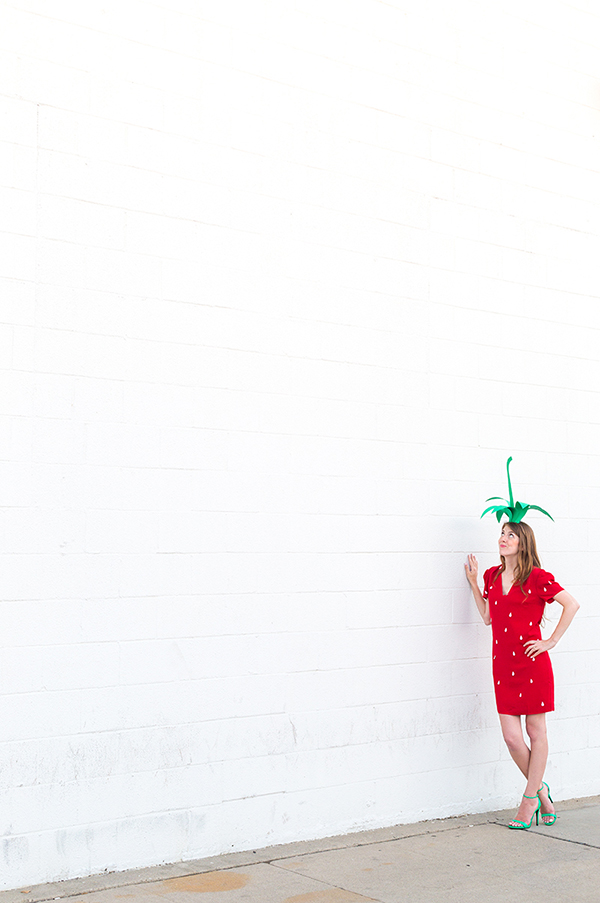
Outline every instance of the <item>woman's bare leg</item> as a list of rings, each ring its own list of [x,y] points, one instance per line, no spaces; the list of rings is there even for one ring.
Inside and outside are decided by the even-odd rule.
[[[526,728],[531,744],[531,748],[526,791],[528,795],[536,794],[542,784],[548,756],[548,745],[545,714],[526,715]]]
[[[547,789],[543,783],[543,779],[547,763],[548,753],[548,744],[545,712],[540,714],[526,716],[526,728],[531,744],[531,753],[527,787],[536,787],[542,804],[542,814],[553,815],[555,811],[553,804],[549,801]],[[526,792],[529,796],[530,791],[526,788]],[[533,789],[531,793],[537,792]]]
[[[542,783],[548,755],[548,747],[545,714],[526,715],[526,728],[531,744],[531,748],[526,744],[523,734],[520,716],[500,714],[500,719],[503,735],[511,756],[527,780],[525,793],[515,819],[528,823],[537,806],[537,795],[541,786],[543,791],[542,796],[543,808],[547,814],[554,812],[553,808],[547,797],[546,789]]]
[[[500,714],[499,716],[504,740],[513,759],[525,777],[528,778],[530,755],[530,750],[524,739],[521,722],[521,717],[517,715]]]

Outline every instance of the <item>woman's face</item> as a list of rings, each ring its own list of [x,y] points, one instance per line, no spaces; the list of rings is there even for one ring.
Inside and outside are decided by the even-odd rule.
[[[512,556],[517,554],[519,546],[519,537],[512,529],[509,525],[505,524],[502,528],[501,535],[499,539],[499,549],[501,556],[507,557]]]

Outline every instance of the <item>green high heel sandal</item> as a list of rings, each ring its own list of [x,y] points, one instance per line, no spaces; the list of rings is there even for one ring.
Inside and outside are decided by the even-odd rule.
[[[555,822],[557,817],[556,812],[552,813],[541,814],[542,824],[549,826],[553,825]],[[552,796],[551,798],[549,785],[544,781],[542,783],[542,787],[546,786],[548,798],[552,804],[553,803]],[[545,819],[551,819],[550,821],[546,821]],[[539,796],[539,791],[538,792],[538,798]],[[541,807],[541,800],[540,805]]]
[[[539,814],[541,807],[541,802],[537,794],[533,797],[523,794],[523,797],[527,799],[538,799],[538,805],[534,812],[529,823],[522,822],[515,819],[512,820],[512,823],[509,823],[509,829],[526,830],[532,826],[534,815],[536,819],[536,825],[539,825]]]

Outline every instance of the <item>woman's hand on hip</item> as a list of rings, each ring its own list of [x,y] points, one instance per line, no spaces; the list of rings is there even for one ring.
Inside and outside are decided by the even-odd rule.
[[[526,655],[531,658],[534,659],[540,654],[548,651],[554,647],[556,643],[550,639],[546,640],[532,640],[524,643],[524,650]]]

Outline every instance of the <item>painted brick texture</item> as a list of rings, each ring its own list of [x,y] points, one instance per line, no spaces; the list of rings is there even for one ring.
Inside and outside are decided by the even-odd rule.
[[[461,568],[469,550],[487,567],[495,561],[496,522],[477,520],[486,496],[503,492],[505,459],[512,453],[514,486],[553,513],[557,524],[534,519],[545,566],[582,602],[582,612],[554,654],[558,705],[551,721],[550,780],[556,799],[599,793],[596,573],[600,533],[600,283],[596,258],[600,228],[600,15],[590,0],[481,1],[343,0],[107,0],[101,4],[8,0],[0,4],[0,512],[2,543],[0,630],[1,889],[513,804],[522,788],[499,734],[490,679],[488,630],[478,620]]]

